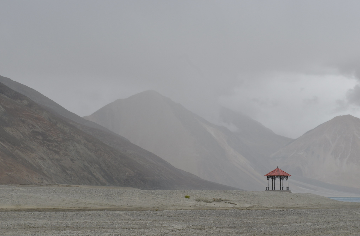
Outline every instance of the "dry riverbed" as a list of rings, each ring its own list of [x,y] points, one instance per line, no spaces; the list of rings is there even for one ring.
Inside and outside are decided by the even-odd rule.
[[[360,203],[343,203],[323,197],[311,194],[300,194],[273,192],[228,191],[168,190],[140,190],[128,188],[83,186],[0,186],[0,231],[2,235],[134,235],[303,235],[360,235]]]

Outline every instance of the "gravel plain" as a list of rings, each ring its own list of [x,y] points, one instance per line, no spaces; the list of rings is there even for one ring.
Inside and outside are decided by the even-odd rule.
[[[312,194],[298,194],[281,192],[219,191],[183,190],[141,190],[128,188],[84,186],[0,186],[0,235],[7,235],[360,235],[360,203],[350,203],[340,202]]]

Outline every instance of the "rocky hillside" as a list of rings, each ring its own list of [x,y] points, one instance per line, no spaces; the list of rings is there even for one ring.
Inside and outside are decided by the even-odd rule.
[[[336,117],[329,121],[322,124],[306,133],[288,145],[284,147],[272,155],[273,165],[278,165],[285,169],[296,178],[298,176],[300,180],[307,181],[304,179],[319,181],[330,184],[355,188],[360,188],[359,180],[360,176],[360,119],[354,117],[350,115]]]
[[[160,158],[132,144],[127,140],[116,135],[108,137],[108,132],[104,129],[98,129],[82,126],[88,133],[81,130],[67,119],[58,115],[51,110],[44,108],[25,96],[0,83],[0,184],[75,184],[127,186],[145,189],[230,189],[228,187],[202,180],[195,176],[175,168]],[[117,148],[111,147],[93,136],[91,132],[96,133],[101,137],[112,142]]]
[[[205,179],[219,183],[233,186],[244,189],[253,190],[264,190],[266,183],[265,178],[255,170],[257,167],[251,156],[245,156],[246,150],[251,151],[247,144],[240,139],[238,135],[226,128],[212,124],[200,117],[184,108],[182,105],[178,104],[154,91],[146,91],[130,97],[126,99],[120,99],[112,103],[107,105],[86,118],[107,128],[128,139],[135,144],[158,155],[176,167],[192,173]]]

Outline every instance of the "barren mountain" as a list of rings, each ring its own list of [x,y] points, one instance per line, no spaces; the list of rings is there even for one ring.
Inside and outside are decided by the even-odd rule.
[[[70,120],[82,125],[100,130],[107,132],[111,132],[110,131],[99,125],[93,122],[86,120],[79,116],[67,110],[63,107],[58,104],[35,90],[27,86],[0,75],[0,82],[15,91],[21,94],[26,96],[36,103],[42,106],[47,109],[52,111]]]
[[[220,121],[234,133],[232,140],[236,140],[230,144],[237,151],[248,158],[254,165],[259,172],[264,173],[269,172],[270,157],[272,154],[292,141],[292,139],[275,134],[274,132],[263,125],[259,122],[243,114],[223,107],[220,111]]]
[[[146,91],[130,97],[126,99],[120,99],[103,107],[91,115],[84,118],[97,123],[125,137],[135,144],[158,155],[176,167],[192,173],[202,178],[219,183],[250,190],[263,190],[265,186],[266,182],[265,178],[255,170],[256,167],[253,162],[245,157],[239,150],[248,148],[235,134],[226,128],[212,124],[200,117],[184,108],[182,105],[178,104],[154,91]]]
[[[127,140],[116,135],[111,136],[104,128],[100,130],[89,127],[85,128],[105,139],[110,140],[118,148],[111,147],[91,135],[86,133],[75,126],[67,119],[58,115],[52,111],[40,106],[27,97],[15,91],[0,83],[0,184],[14,183],[29,184],[78,184],[101,185],[111,185],[135,187],[145,189],[230,189],[228,187],[205,181],[189,173],[176,169],[168,163],[155,155],[132,144]]]
[[[311,180],[324,182],[324,183],[355,188],[360,188],[359,180],[360,176],[360,119],[354,117],[349,115],[335,117],[331,120],[320,125],[314,129],[309,131],[288,145],[284,147],[272,155],[272,159],[275,165],[279,165],[289,173],[301,180],[305,182]]]

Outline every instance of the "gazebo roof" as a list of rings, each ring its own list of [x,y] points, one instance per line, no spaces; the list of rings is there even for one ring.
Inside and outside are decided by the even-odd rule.
[[[265,175],[266,176],[292,176],[286,172],[282,170],[277,167],[277,168]]]

